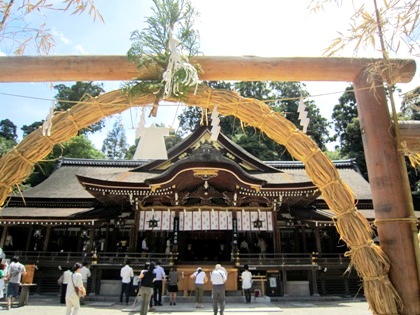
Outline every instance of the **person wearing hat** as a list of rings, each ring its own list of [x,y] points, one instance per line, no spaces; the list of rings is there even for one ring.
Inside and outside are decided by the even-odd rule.
[[[227,280],[227,274],[225,269],[220,264],[216,264],[215,269],[211,273],[211,281],[213,285],[212,295],[213,297],[213,307],[214,315],[217,315],[218,309],[220,305],[220,315],[223,315],[225,306],[225,285],[224,285]]]
[[[195,283],[195,296],[196,308],[203,308],[202,301],[203,301],[204,289],[204,285],[208,280],[208,279],[205,272],[203,271],[201,267],[198,267],[197,269],[190,277],[195,280],[194,285]]]

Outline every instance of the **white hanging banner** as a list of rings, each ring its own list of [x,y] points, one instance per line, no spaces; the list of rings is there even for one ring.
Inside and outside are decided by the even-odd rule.
[[[272,216],[272,212],[268,211],[242,211],[237,213],[238,231],[273,231]]]
[[[172,231],[172,227],[175,215],[175,211],[158,211],[149,210],[140,212],[139,227],[139,231],[151,230],[160,231]]]
[[[232,230],[232,223],[233,219],[232,212],[223,210],[206,210],[182,211],[179,212],[179,231],[194,231],[217,230]],[[238,231],[273,231],[272,212],[268,211],[237,211],[237,221]],[[152,210],[140,211],[139,230],[172,231],[175,214],[175,211],[161,210],[156,211]]]

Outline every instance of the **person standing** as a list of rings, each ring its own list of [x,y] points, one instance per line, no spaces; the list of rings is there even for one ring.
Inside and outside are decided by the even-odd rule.
[[[80,272],[82,276],[83,285],[85,288],[87,293],[87,286],[88,278],[91,277],[91,272],[88,266],[88,262],[84,261],[86,262],[83,262],[83,267],[82,267]],[[81,304],[84,304],[84,298],[81,298]]]
[[[147,315],[148,309],[149,309],[149,305],[153,292],[153,283],[155,280],[155,272],[154,274],[155,267],[155,263],[151,262],[147,270],[141,273],[138,278],[141,280],[140,294],[141,298],[140,315]]]
[[[178,286],[179,276],[177,271],[176,270],[176,266],[173,266],[169,274],[168,290],[170,299],[170,305],[176,305],[176,298],[178,290]]]
[[[203,304],[204,286],[208,279],[205,272],[203,271],[201,267],[198,267],[196,271],[189,277],[196,280],[194,281],[195,287],[195,296],[196,308],[203,308]]]
[[[126,303],[128,306],[132,278],[134,277],[134,273],[133,268],[130,267],[130,262],[131,261],[127,260],[124,267],[122,267],[120,272],[120,276],[122,280],[121,290],[120,297],[120,303],[123,303],[123,296],[125,293],[126,299]]]
[[[246,265],[244,265],[244,270],[241,274],[242,284],[242,288],[244,291],[244,292],[246,303],[251,303],[251,295],[252,279],[252,275],[250,271],[249,272],[249,267],[246,263]]]
[[[66,304],[66,299],[65,301],[66,295],[67,286],[70,280],[72,272],[70,269],[67,269],[67,270],[63,272],[62,277],[60,277],[61,281],[61,288],[60,303],[62,304]]]
[[[6,265],[4,263],[0,263],[0,299],[3,299],[4,297],[4,293],[5,283],[4,279],[6,278]]]
[[[7,295],[7,309],[11,309],[10,308],[13,302],[19,295],[19,287],[21,280],[22,275],[26,273],[26,270],[24,266],[19,261],[19,257],[14,255],[9,266],[7,277],[8,278]]]
[[[258,240],[257,247],[259,248],[260,252],[259,258],[261,259],[265,259],[267,249],[267,245],[262,235],[260,235],[258,236]]]
[[[240,246],[240,250],[239,250],[241,254],[245,254],[249,253],[249,247],[247,242],[245,238],[241,241]]]
[[[145,236],[142,241],[141,247],[142,255],[140,256],[145,257],[146,257],[147,253],[149,252],[149,248],[147,242],[147,237]]]
[[[163,283],[166,279],[165,280],[166,275],[164,270],[161,266],[161,265],[160,261],[156,263],[155,274],[155,280],[153,284],[154,288],[154,302],[155,306],[162,306],[162,295]]]
[[[80,299],[79,295],[76,291],[76,287],[77,288],[82,291],[83,287],[82,275],[80,273],[81,267],[82,269],[82,264],[77,262],[73,267],[67,287],[66,292],[66,315],[77,315],[79,311],[80,307]]]
[[[213,307],[214,315],[217,315],[218,310],[220,305],[220,315],[223,315],[225,306],[225,285],[224,285],[227,280],[227,275],[224,268],[220,264],[216,264],[215,269],[211,273],[211,281],[213,285],[212,295],[213,297]]]

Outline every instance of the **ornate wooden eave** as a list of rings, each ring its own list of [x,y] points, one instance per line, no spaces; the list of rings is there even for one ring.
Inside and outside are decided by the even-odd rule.
[[[180,143],[169,150],[167,160],[155,160],[140,166],[138,168],[131,170],[134,172],[149,172],[166,170],[174,164],[182,160],[189,158],[200,145],[206,142],[211,143],[219,150],[224,157],[239,165],[245,170],[250,173],[259,172],[281,172],[281,171],[265,163],[249,153],[227,138],[224,134],[220,133],[217,142],[212,142],[210,139],[211,134],[209,126],[202,126],[196,130]]]

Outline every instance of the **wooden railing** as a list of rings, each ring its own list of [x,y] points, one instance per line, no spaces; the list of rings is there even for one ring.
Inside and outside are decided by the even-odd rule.
[[[339,266],[343,265],[347,266],[350,258],[344,257],[344,254],[333,253],[333,254],[304,253],[268,253],[264,255],[258,254],[244,254],[232,255],[232,258],[236,265],[257,265],[286,267],[301,266],[301,267],[318,266],[322,267]]]
[[[19,255],[22,262],[26,264],[30,264],[52,266],[63,265],[68,266],[72,265],[76,262],[81,262],[86,261],[90,263],[105,266],[119,266],[124,264],[127,259],[132,265],[143,267],[146,262],[155,261],[160,261],[163,267],[169,267],[176,263],[178,254],[147,253],[121,252],[104,252],[96,253],[74,252],[46,252],[24,251],[17,251],[13,253],[7,253],[8,256],[15,255]],[[329,268],[347,266],[350,258],[344,257],[344,254],[292,253],[268,253],[262,256],[258,254],[239,254],[231,256],[231,262],[237,266],[250,265],[257,265],[279,267],[291,267],[295,266],[308,267],[312,265],[316,265]]]
[[[90,264],[116,266],[123,265],[128,259],[132,265],[144,266],[146,262],[155,261],[155,262],[160,261],[163,266],[169,266],[173,264],[176,259],[176,254],[149,253],[113,252],[88,253],[82,252],[46,252],[24,251],[16,251],[10,255],[17,255],[20,257],[20,261],[26,264],[33,264],[37,265],[41,264],[46,266],[51,265],[55,266],[60,265],[70,266],[77,262],[82,262],[86,261]]]

